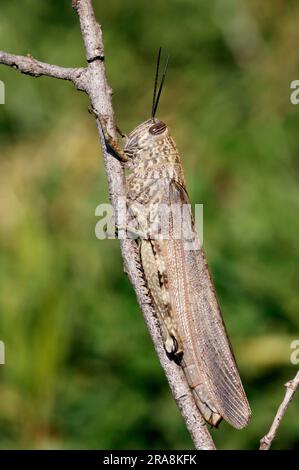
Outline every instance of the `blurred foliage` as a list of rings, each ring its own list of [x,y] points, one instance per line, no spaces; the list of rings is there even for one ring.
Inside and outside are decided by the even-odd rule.
[[[299,109],[290,104],[290,81],[298,79],[299,3],[294,1],[274,0],[216,0],[212,1],[184,0],[140,2],[136,0],[94,0],[97,17],[103,26],[108,77],[114,92],[114,105],[119,125],[125,133],[149,117],[156,52],[160,44],[172,54],[169,72],[158,115],[170,125],[182,155],[192,203],[204,203],[204,243],[223,311],[253,412],[252,422],[246,430],[236,431],[225,423],[212,434],[220,448],[257,448],[259,440],[268,428],[284,392],[283,384],[295,374],[296,368],[290,364],[290,342],[299,337],[299,247],[298,243],[299,173]],[[0,107],[1,162],[0,171],[1,258],[0,263],[0,339],[5,342],[7,364],[0,367],[0,448],[169,448],[192,449],[192,444],[171,396],[159,365],[131,287],[124,275],[117,241],[98,241],[94,234],[96,205],[108,201],[107,188],[94,121],[87,113],[88,100],[68,83],[46,78],[33,79],[1,66],[0,77],[6,84],[6,104]],[[70,7],[71,1],[1,0],[0,49],[19,54],[29,53],[41,60],[67,66],[84,65],[84,52],[76,16]],[[291,449],[299,446],[298,395],[283,422],[273,448]]]

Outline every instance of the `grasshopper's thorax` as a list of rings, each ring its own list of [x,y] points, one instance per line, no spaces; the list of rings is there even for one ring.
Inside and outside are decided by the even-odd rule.
[[[125,146],[124,151],[130,159],[130,168],[135,176],[146,173],[148,177],[154,178],[173,177],[180,180],[183,179],[182,169],[179,154],[174,141],[171,136],[168,128],[163,122],[156,119],[149,119],[138,126],[129,134],[127,142]]]

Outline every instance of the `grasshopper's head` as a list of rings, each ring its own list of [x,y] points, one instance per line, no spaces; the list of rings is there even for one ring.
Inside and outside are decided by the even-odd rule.
[[[151,151],[162,144],[164,140],[168,140],[169,132],[166,124],[156,118],[152,118],[144,122],[139,125],[129,134],[124,150],[129,157],[133,158],[142,153],[151,153]]]
[[[159,147],[162,152],[169,141],[170,136],[166,124],[156,118],[155,117],[162,89],[166,74],[169,58],[167,58],[158,92],[157,89],[161,51],[160,47],[158,55],[155,79],[153,97],[151,118],[138,126],[129,134],[124,150],[127,155],[132,158],[136,157],[139,155],[143,154],[143,159],[146,155],[152,156]]]

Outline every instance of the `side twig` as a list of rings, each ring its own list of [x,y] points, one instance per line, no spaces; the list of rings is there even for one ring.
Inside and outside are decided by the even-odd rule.
[[[279,426],[284,415],[290,403],[294,396],[296,391],[299,384],[299,370],[293,380],[291,380],[285,384],[286,390],[284,398],[278,409],[278,410],[268,433],[260,440],[260,450],[269,450],[274,439],[277,433]]]
[[[116,128],[112,104],[112,91],[107,82],[104,61],[104,49],[101,28],[96,21],[91,0],[73,0],[72,5],[79,17],[81,31],[86,51],[87,66],[83,68],[65,68],[40,62],[30,56],[17,56],[0,51],[0,63],[10,66],[21,72],[35,77],[48,76],[73,82],[76,88],[87,93],[89,97],[96,116],[104,116],[110,136],[116,137]],[[133,240],[120,240],[121,251],[124,263],[124,268],[133,286],[160,361],[165,373],[175,400],[180,410],[195,445],[196,449],[215,449],[213,441],[193,398],[183,373],[179,367],[168,359],[165,353],[158,323],[150,303],[140,268],[136,246]],[[99,120],[97,118],[97,126],[104,158],[104,162],[108,181],[110,200],[116,212],[118,198],[125,196],[124,174],[120,162],[109,153]]]
[[[7,65],[15,69],[24,74],[36,77],[46,76],[65,80],[72,81],[78,90],[83,90],[81,83],[82,79],[86,70],[85,68],[66,68],[41,62],[37,60],[29,54],[26,56],[15,55],[0,51],[0,63]]]

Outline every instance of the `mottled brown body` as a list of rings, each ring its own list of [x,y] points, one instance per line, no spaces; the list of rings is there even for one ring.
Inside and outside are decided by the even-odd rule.
[[[193,249],[186,249],[185,238],[177,239],[173,236],[176,220],[173,215],[169,216],[169,235],[166,239],[153,237],[152,226],[159,225],[159,218],[156,212],[159,205],[180,205],[189,204],[180,157],[175,144],[165,124],[155,119],[151,119],[139,125],[128,137],[123,157],[130,171],[127,181],[127,205],[131,216],[128,221],[128,230],[137,234],[140,248],[140,259],[154,308],[160,322],[165,348],[168,356],[182,366],[199,408],[206,421],[216,427],[223,418],[237,428],[245,427],[250,418],[250,410],[225,329],[204,254],[200,246],[196,232],[193,241]],[[147,224],[150,213],[152,224]]]

